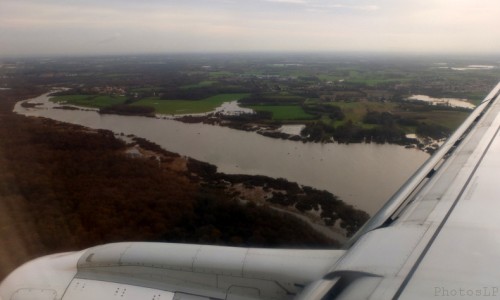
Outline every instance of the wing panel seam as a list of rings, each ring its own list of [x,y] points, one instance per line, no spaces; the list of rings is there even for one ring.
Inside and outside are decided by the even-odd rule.
[[[477,170],[482,163],[484,158],[489,151],[492,144],[500,131],[500,127],[498,127],[493,137],[486,148],[470,175],[460,192],[457,196],[452,205],[426,246],[410,271],[392,299],[398,299],[401,295],[412,278],[421,263],[432,246],[437,237],[448,220],[450,216],[453,211],[466,190],[470,184]]]

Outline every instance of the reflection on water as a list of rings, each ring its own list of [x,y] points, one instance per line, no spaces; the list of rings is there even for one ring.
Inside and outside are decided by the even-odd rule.
[[[435,65],[438,65],[441,66],[437,68],[442,69],[450,69],[455,71],[459,71],[478,70],[490,70],[495,68],[495,66],[491,65],[470,65],[463,67],[452,67],[448,66],[448,63],[435,63]]]
[[[252,113],[254,112],[252,109],[239,106],[239,105],[238,101],[232,101],[230,102],[225,102],[220,106],[215,109],[216,114],[217,113],[221,113],[225,115],[236,115]]]
[[[46,107],[24,108],[18,103],[14,111],[25,115],[46,117],[56,120],[86,126],[91,128],[112,130],[117,133],[131,134],[151,140],[168,150],[216,165],[221,172],[233,174],[267,175],[276,178],[280,177],[317,188],[327,190],[337,195],[347,202],[372,214],[379,208],[426,159],[428,155],[421,151],[394,145],[356,144],[332,144],[304,143],[270,138],[251,132],[239,131],[224,127],[201,124],[187,124],[172,120],[131,116],[101,115],[93,111],[58,110]],[[49,103],[46,94],[29,101],[39,103]]]
[[[435,98],[425,95],[413,95],[409,97],[408,96],[407,100],[414,100],[428,102],[433,104],[434,105],[441,105],[453,107],[459,107],[463,108],[474,109],[475,105],[471,104],[467,99],[449,98]]]
[[[305,128],[305,125],[300,124],[298,125],[283,125],[278,129],[280,132],[292,135],[300,135],[301,131]]]
[[[454,67],[450,69],[460,71],[473,70],[490,70],[496,67],[489,65],[469,65],[466,67]]]
[[[207,116],[216,113],[224,115],[234,115],[249,114],[254,113],[254,110],[240,106],[238,100],[233,100],[235,101],[223,102],[220,106],[215,108],[214,110],[202,113],[191,113],[183,114],[182,111],[178,110],[177,111],[182,113],[170,114],[157,114],[158,117],[165,119],[175,119],[180,117],[189,116]]]

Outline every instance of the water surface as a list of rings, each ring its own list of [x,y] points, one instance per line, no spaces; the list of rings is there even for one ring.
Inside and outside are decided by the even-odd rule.
[[[459,107],[464,108],[473,109],[476,107],[466,99],[452,98],[436,98],[425,95],[413,95],[409,97],[408,96],[407,100],[413,100],[422,101],[430,103],[434,105],[441,105],[453,107]]]
[[[348,203],[373,214],[429,156],[425,152],[394,145],[360,144],[333,144],[305,143],[264,137],[254,132],[245,132],[224,127],[202,124],[188,124],[173,120],[133,116],[101,115],[94,111],[81,111],[52,109],[55,105],[49,101],[47,94],[27,101],[34,103],[43,103],[43,106],[25,109],[18,103],[14,109],[18,113],[31,116],[39,116],[98,129],[106,129],[117,133],[132,134],[153,141],[167,150],[216,165],[219,171],[230,174],[264,175],[276,178],[281,177],[305,185],[332,192]]]

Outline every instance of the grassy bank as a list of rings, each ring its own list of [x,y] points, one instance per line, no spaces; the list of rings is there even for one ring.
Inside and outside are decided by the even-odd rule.
[[[212,111],[221,105],[226,102],[238,100],[248,95],[246,94],[220,94],[215,96],[210,97],[200,100],[163,100],[157,97],[146,98],[133,103],[130,105],[153,107],[156,113],[165,114],[185,114],[204,113]]]
[[[249,94],[221,94],[199,100],[165,100],[158,97],[151,97],[142,99],[131,104],[133,106],[144,106],[154,108],[156,113],[165,114],[185,114],[204,113],[212,111],[224,103],[231,101],[238,100],[247,96]],[[91,95],[63,95],[53,97],[50,101],[61,104],[69,104],[79,106],[97,108],[104,108],[116,105],[126,104],[127,96]]]
[[[307,120],[314,119],[316,116],[306,113],[301,106],[297,105],[251,105],[249,106],[244,106],[252,109],[256,111],[268,112],[272,113],[272,119],[277,121],[294,120]]]
[[[97,95],[64,95],[62,96],[56,96],[51,99],[51,101],[61,104],[69,104],[79,106],[97,108],[101,108],[110,106],[114,105],[123,104],[127,98],[124,96],[119,96]]]

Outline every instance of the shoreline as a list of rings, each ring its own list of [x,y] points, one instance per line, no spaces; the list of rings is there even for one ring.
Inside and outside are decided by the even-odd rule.
[[[221,126],[198,124],[188,124],[171,120],[113,115],[100,115],[94,111],[60,111],[53,109],[45,109],[55,105],[44,96],[29,100],[33,103],[48,103],[46,105],[32,109],[25,109],[18,105],[16,111],[24,115],[39,116],[74,124],[78,124],[92,128],[110,130],[116,133],[133,134],[150,140],[171,151],[219,166],[219,171],[228,174],[266,175],[272,178],[285,178],[303,185],[310,186],[336,194],[349,203],[372,214],[378,210],[399,186],[400,180],[409,176],[420,163],[427,158],[425,152],[414,149],[406,149],[400,145],[356,143],[351,144],[333,143],[326,144],[316,143],[299,143],[292,141],[267,138],[259,134],[232,129],[226,126]],[[389,182],[378,175],[388,162],[393,162],[392,174]],[[356,177],[359,172],[363,172],[361,177]]]
[[[254,175],[231,175],[217,172],[216,166],[171,152],[145,139],[131,135],[126,138],[132,141],[127,146],[131,152],[126,155],[133,157],[154,160],[161,166],[163,161],[174,162],[179,171],[187,171],[203,182],[214,186],[223,187],[227,191],[233,193],[233,199],[240,201],[249,202],[279,210],[285,209],[286,213],[307,218],[309,224],[316,226],[315,231],[330,238],[334,235],[338,237],[343,235],[345,241],[347,235],[353,234],[368,218],[368,214],[345,203],[329,192],[317,190],[306,186],[302,187],[295,183],[282,179],[276,179],[264,176]],[[313,197],[319,193],[325,193],[326,197],[340,203],[334,204],[345,207],[341,210],[348,210],[347,214],[351,213],[356,214],[358,218],[343,217],[347,219],[354,219],[355,224],[351,224],[352,220],[346,223],[342,223],[343,229],[340,225],[342,218],[338,218],[339,222],[335,222],[337,218],[333,208],[325,209],[330,212],[321,217],[312,218],[305,209],[297,209],[295,205],[305,202],[310,202],[309,198]],[[267,193],[265,198],[256,195],[250,196],[251,193],[243,193],[234,187],[242,184],[246,186],[251,186],[251,190],[266,189],[270,186],[277,186],[281,188]],[[49,101],[54,109],[86,110],[79,107],[70,106],[64,107]],[[288,205],[282,205],[275,198],[278,193],[291,199]],[[19,101],[21,106],[26,105],[30,108],[37,108],[37,103],[27,103],[28,99]],[[306,205],[318,207],[319,203],[314,201]],[[325,235],[325,230],[332,232]],[[120,138],[119,133],[114,136]],[[333,223],[330,227],[326,223]],[[324,230],[317,230],[321,226]],[[170,164],[166,168],[171,168]]]
[[[180,243],[196,243],[231,246],[287,248],[320,248],[329,249],[341,247],[339,243],[317,232],[303,220],[274,210],[268,206],[238,202],[236,193],[231,196],[222,186],[213,185],[212,181],[226,184],[230,179],[237,182],[237,178],[218,173],[213,174],[214,167],[162,149],[146,141],[140,142],[143,149],[129,151],[135,141],[130,137],[122,136],[118,138],[109,130],[97,129],[56,121],[47,118],[23,116],[12,111],[19,98],[25,99],[42,94],[41,90],[0,91],[0,183],[0,239],[5,242],[0,252],[0,280],[16,267],[33,258],[52,253],[72,251],[90,247],[94,245],[126,240]],[[271,180],[270,185],[285,184]],[[246,180],[257,178],[250,176]]]
[[[142,138],[133,136],[126,136],[132,139],[132,143],[127,146],[138,151],[130,154],[135,157],[158,161],[159,167],[165,160],[175,165],[178,171],[187,171],[204,184],[208,184],[225,190],[232,195],[232,199],[244,203],[252,203],[258,206],[263,206],[292,215],[307,222],[315,231],[329,238],[337,237],[339,242],[344,242],[353,234],[368,220],[369,216],[366,212],[355,208],[339,199],[328,191],[322,191],[306,186],[301,186],[296,183],[281,178],[277,179],[259,175],[231,175],[218,172],[216,166],[168,151],[154,143]],[[347,214],[338,214],[338,210],[328,206],[328,201],[332,201],[331,205],[338,205],[343,210],[347,210]],[[319,195],[323,195],[327,200],[323,201],[311,200]],[[297,205],[302,203],[310,209],[298,209]],[[313,211],[327,211],[328,213],[314,215]],[[354,224],[344,223],[350,217]],[[279,201],[275,195],[281,195]],[[170,165],[166,167],[171,169]]]
[[[220,112],[211,112],[196,114],[190,114],[177,116],[173,115],[156,114],[151,112],[147,112],[123,111],[119,109],[99,109],[89,108],[73,105],[59,105],[52,108],[55,109],[89,111],[95,111],[101,114],[105,114],[125,116],[135,116],[151,118],[171,120],[189,124],[204,124],[224,127],[249,132],[254,132],[260,135],[271,138],[306,143],[319,143],[323,144],[328,143],[348,144],[363,143],[368,144],[372,143],[379,144],[389,144],[396,145],[411,149],[416,149],[424,152],[430,154],[434,153],[440,146],[441,140],[435,140],[429,137],[419,138],[408,137],[413,133],[405,133],[406,137],[403,141],[397,142],[371,140],[367,138],[360,139],[353,139],[342,141],[338,141],[333,139],[317,141],[309,137],[305,137],[299,134],[291,134],[280,131],[281,126],[294,125],[303,125],[305,123],[295,122],[275,124],[251,123],[245,123],[232,120],[235,116],[230,115],[226,115]]]

